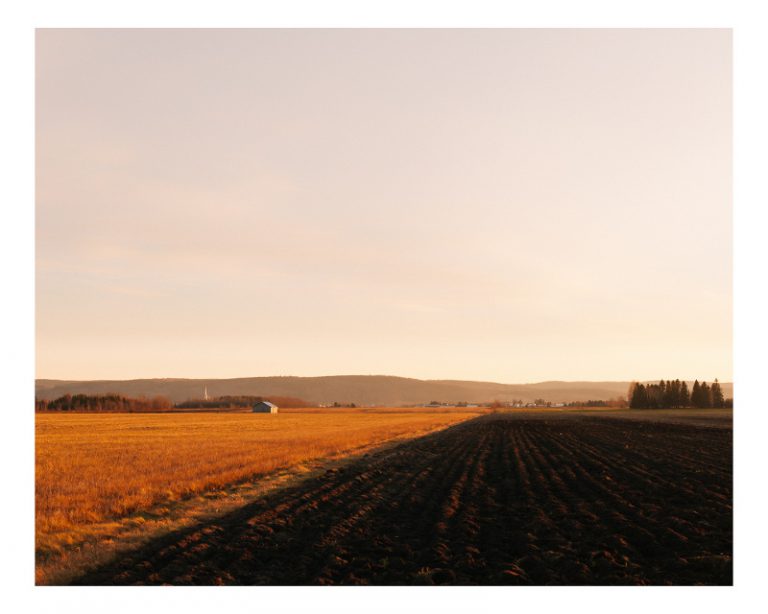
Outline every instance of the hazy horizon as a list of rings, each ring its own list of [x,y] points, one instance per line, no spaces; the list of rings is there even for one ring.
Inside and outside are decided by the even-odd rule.
[[[198,380],[205,381],[266,378],[312,378],[335,377],[341,378],[350,377],[377,377],[403,379],[412,379],[422,381],[440,382],[453,381],[465,381],[469,382],[510,385],[530,385],[556,383],[574,384],[579,383],[607,383],[612,382],[621,383],[634,381],[645,382],[657,382],[663,379],[682,379],[674,377],[661,377],[638,380],[628,379],[602,380],[573,380],[553,379],[526,381],[464,380],[457,378],[440,377],[436,378],[420,378],[404,375],[380,373],[335,373],[337,374],[314,375],[273,374],[267,375],[251,375],[227,377],[186,377],[182,376],[164,377],[108,378],[86,379],[36,377],[36,380],[69,381],[122,381],[145,380]],[[696,380],[710,382],[716,379],[722,384],[732,384],[732,381],[715,377],[711,378],[692,378],[683,380],[692,382]]]
[[[732,381],[731,31],[724,30],[42,30],[36,40],[36,378],[45,379],[238,378],[280,373],[311,377],[367,370],[416,378],[503,382],[659,380],[669,378]]]

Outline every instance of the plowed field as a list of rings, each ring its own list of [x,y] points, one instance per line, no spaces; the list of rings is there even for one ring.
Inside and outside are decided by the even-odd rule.
[[[731,584],[732,580],[732,428],[601,417],[595,414],[543,414],[495,414],[478,418],[364,457],[351,464],[272,495],[207,524],[167,536],[77,580],[82,584],[577,584]]]

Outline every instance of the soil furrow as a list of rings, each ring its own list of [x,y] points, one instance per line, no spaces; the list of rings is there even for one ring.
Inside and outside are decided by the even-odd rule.
[[[369,455],[244,507],[215,521],[167,536],[79,578],[78,584],[728,584],[732,583],[731,431],[692,425],[574,415],[496,413]]]

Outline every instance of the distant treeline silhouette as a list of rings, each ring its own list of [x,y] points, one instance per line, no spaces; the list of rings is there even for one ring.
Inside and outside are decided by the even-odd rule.
[[[627,404],[626,399],[622,397],[608,400],[609,401],[601,400],[596,400],[578,401],[570,402],[565,404],[566,407],[579,407],[626,408]]]
[[[173,408],[173,404],[167,397],[161,396],[134,398],[126,397],[116,394],[95,395],[75,394],[76,395],[66,394],[52,401],[40,399],[35,400],[36,411],[65,411],[88,412],[142,412],[167,411]]]
[[[283,408],[302,407],[312,407],[313,405],[301,399],[291,397],[233,396],[223,396],[205,400],[188,400],[174,405],[167,397],[161,396],[133,398],[115,394],[96,395],[74,394],[66,394],[54,400],[35,399],[35,411],[111,412],[148,412],[169,411],[175,409],[227,409],[250,408],[255,404],[264,400],[268,400]]]
[[[710,385],[705,382],[700,383],[696,379],[690,391],[686,382],[678,380],[662,380],[657,384],[645,384],[634,382],[630,385],[628,396],[630,408],[652,409],[661,408],[731,408],[733,404],[733,398],[725,399],[721,387],[717,379]]]
[[[209,409],[232,408],[244,408],[251,407],[255,404],[265,400],[260,396],[248,396],[243,395],[239,396],[221,396],[210,399],[193,399],[184,401],[175,405],[180,409]]]
[[[281,396],[253,396],[245,395],[233,396],[226,395],[208,399],[197,399],[189,400],[176,404],[175,408],[184,409],[224,409],[249,408],[262,401],[269,401],[282,408],[314,407],[313,404],[298,398]]]

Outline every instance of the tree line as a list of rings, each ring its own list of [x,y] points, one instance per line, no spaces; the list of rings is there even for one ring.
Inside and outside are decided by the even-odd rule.
[[[65,411],[88,412],[143,412],[166,411],[173,408],[173,404],[167,397],[161,396],[133,398],[115,394],[96,395],[74,394],[66,394],[54,400],[35,399],[35,411]]]
[[[564,405],[567,407],[578,407],[601,408],[627,408],[626,398],[621,397],[606,400],[597,400],[577,401],[569,402]]]
[[[695,379],[690,391],[686,381],[674,380],[660,380],[658,384],[645,384],[634,382],[630,385],[628,396],[630,408],[652,409],[663,408],[731,408],[733,404],[733,398],[725,398],[720,384],[717,379],[710,385],[705,382],[700,383]]]
[[[235,409],[250,408],[257,403],[264,401],[269,401],[282,408],[303,408],[316,406],[314,404],[299,398],[284,396],[266,396],[238,395],[224,395],[209,399],[197,399],[187,400],[176,404],[175,407],[179,409]]]
[[[245,408],[250,407],[264,400],[262,396],[250,396],[244,395],[234,396],[226,395],[210,399],[199,399],[187,400],[176,404],[176,407],[182,409],[209,409],[232,408]]]
[[[76,394],[66,394],[54,400],[35,399],[35,411],[111,412],[150,412],[167,411],[175,409],[236,409],[249,408],[261,401],[268,400],[283,408],[300,407],[311,407],[314,405],[301,399],[289,397],[235,396],[222,396],[206,400],[201,399],[184,401],[174,405],[171,400],[163,396],[133,398],[115,394],[94,395]]]

